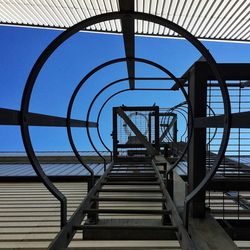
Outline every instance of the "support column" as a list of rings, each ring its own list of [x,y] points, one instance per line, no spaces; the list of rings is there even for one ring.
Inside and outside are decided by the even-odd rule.
[[[154,110],[155,116],[155,148],[157,152],[160,152],[160,148],[159,133],[159,108],[160,107],[156,106],[154,108],[155,112]]]
[[[206,173],[206,128],[194,128],[193,133],[189,147],[188,154],[188,188],[189,194],[199,184],[204,177]],[[196,62],[190,71],[189,80],[189,96],[192,107],[193,114],[193,118],[204,117],[206,116],[207,90],[207,85],[206,72],[203,66],[206,63]],[[190,207],[190,216],[197,218],[201,218],[205,216],[205,191],[203,191],[191,202]],[[190,120],[190,113],[189,118]]]
[[[176,143],[177,143],[177,138],[178,130],[177,123],[178,119],[177,118],[177,114],[173,114],[176,115],[173,117],[176,117],[176,121],[173,126],[173,142]]]
[[[113,144],[113,158],[116,163],[118,155],[118,150],[117,146],[118,142],[117,129],[117,108],[115,107],[113,107],[113,128],[112,132]]]

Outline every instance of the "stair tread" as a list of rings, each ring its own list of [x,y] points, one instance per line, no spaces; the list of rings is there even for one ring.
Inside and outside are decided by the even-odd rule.
[[[141,193],[145,192],[146,193],[151,193],[149,192],[156,193],[162,193],[162,192],[159,188],[158,190],[154,189],[136,189],[138,190],[132,189],[116,189],[107,188],[103,189],[99,189],[98,192],[120,192],[118,193],[122,192],[126,192],[137,193],[135,192]]]
[[[160,182],[158,181],[149,181],[147,182],[143,181],[139,182],[133,181],[118,181],[120,182],[115,181],[107,182],[109,181],[104,181],[103,184],[108,185],[160,185]]]
[[[167,214],[171,213],[167,210],[156,210],[138,209],[87,209],[83,211],[86,213],[106,213],[110,214],[114,213],[123,214]]]
[[[147,198],[141,197],[93,197],[93,200],[104,201],[133,201],[137,202],[141,201],[142,203],[142,201],[153,202],[162,202],[166,201],[166,198],[154,198],[156,197],[149,198],[145,197]]]
[[[86,228],[91,229],[99,228],[100,229],[115,229],[119,228],[130,229],[140,229],[157,230],[177,230],[177,227],[170,225],[163,226],[165,225],[160,226],[138,225],[82,225],[84,226],[80,229],[84,229],[83,230]]]

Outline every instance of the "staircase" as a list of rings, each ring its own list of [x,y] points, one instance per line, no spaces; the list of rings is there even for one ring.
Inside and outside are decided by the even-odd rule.
[[[87,241],[104,241],[123,242],[142,241],[176,242],[178,246],[185,250],[195,249],[192,241],[168,192],[163,179],[160,173],[160,168],[162,168],[162,162],[156,159],[150,160],[141,157],[139,162],[137,158],[133,161],[111,163],[109,167],[91,190],[67,223],[58,234],[48,248],[50,250],[72,249],[70,245],[75,233],[82,232],[82,242]]]
[[[159,172],[150,162],[134,162],[116,163],[109,169],[107,175],[101,182],[101,187],[91,199],[94,203],[91,209],[85,211],[88,215],[88,219],[81,227],[83,234],[83,239],[90,240],[172,240],[176,239],[176,234],[177,228],[171,224],[170,215],[171,211],[166,208],[166,190]]]

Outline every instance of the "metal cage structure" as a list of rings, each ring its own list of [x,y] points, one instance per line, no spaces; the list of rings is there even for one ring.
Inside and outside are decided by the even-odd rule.
[[[20,110],[0,109],[0,125],[20,125],[23,142],[30,163],[39,179],[60,204],[60,223],[61,229],[47,248],[51,250],[67,249],[77,232],[82,232],[82,240],[176,240],[181,249],[210,249],[202,245],[213,238],[213,249],[220,249],[221,238],[226,249],[237,249],[236,240],[250,241],[249,215],[250,211],[249,162],[249,98],[250,64],[217,64],[212,55],[198,39],[189,32],[175,23],[162,17],[135,11],[133,1],[119,1],[120,11],[96,15],[71,26],[50,43],[36,61],[26,82]],[[39,74],[48,59],[64,42],[78,32],[103,22],[109,22],[114,20],[120,20],[125,50],[125,57],[111,60],[95,67],[82,78],[72,93],[68,104],[66,118],[30,112],[30,102],[35,84]],[[67,129],[67,135],[72,151],[81,167],[88,173],[88,186],[86,196],[70,218],[68,218],[67,198],[48,177],[34,149],[29,126],[42,126],[63,127]],[[160,64],[143,58],[135,58],[135,23],[139,20],[157,24],[173,31],[189,41],[201,54],[205,60],[196,62],[181,77],[177,77]],[[107,103],[115,96],[127,91],[153,91],[179,91],[183,94],[185,101],[173,107],[163,106],[125,106],[113,107],[112,133],[113,149],[107,146],[101,134],[100,116]],[[128,76],[109,83],[96,94],[88,108],[86,120],[72,119],[72,109],[79,91],[84,88],[85,82],[102,69],[121,62],[126,63]],[[103,165],[103,173],[98,176],[77,149],[72,132],[73,127],[84,127],[90,143]],[[104,100],[95,121],[90,120],[93,105],[105,90],[123,81],[128,81],[128,88],[117,91]],[[135,63],[143,63],[164,72],[164,77],[140,77],[136,75]],[[136,81],[149,81],[174,81],[172,88],[137,88]],[[109,153],[110,157],[99,149],[90,133],[96,128],[99,141]],[[113,202],[118,208],[108,207],[105,202]],[[134,202],[141,203],[137,209],[130,208]],[[117,215],[126,216],[126,220],[113,218]],[[183,129],[179,129],[181,118],[185,121]],[[148,208],[147,203],[151,204],[155,209]]]

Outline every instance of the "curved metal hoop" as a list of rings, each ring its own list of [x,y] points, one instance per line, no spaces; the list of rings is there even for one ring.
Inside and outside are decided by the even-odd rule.
[[[98,124],[97,128],[97,132],[100,140],[103,146],[110,152],[112,151],[107,147],[107,146],[103,140],[101,136],[100,130],[99,127],[99,123],[102,111],[106,105],[111,99],[117,95],[122,93],[124,92],[131,91],[131,90],[129,87],[128,89],[124,89],[117,92],[113,94],[108,98],[106,100],[101,107],[98,113],[97,118],[97,124]],[[134,91],[137,89],[132,90]]]
[[[184,119],[186,123],[186,127],[182,135],[181,134],[181,139],[183,138],[187,131],[187,127],[188,123],[187,117],[182,113],[182,111],[187,114],[187,113],[186,111],[179,107],[175,108],[171,108],[165,113],[171,113],[176,112],[180,114]],[[172,134],[171,136],[169,133],[167,133],[166,136],[170,141],[171,139],[174,144],[173,139]],[[163,116],[161,120],[161,123],[166,123],[166,117],[167,116]],[[168,116],[168,121],[167,123],[169,123],[169,118]],[[170,135],[168,136],[168,134]]]
[[[75,89],[70,101],[68,108],[67,117],[70,121],[72,108],[75,99],[79,91],[84,84],[92,75],[106,66],[125,61],[128,59],[124,58],[119,58],[104,63],[104,64],[98,66],[91,71],[80,81]],[[178,79],[168,70],[162,66],[152,61],[140,58],[134,58],[130,60],[151,65],[161,70],[169,76],[179,85],[187,103],[189,103],[188,96],[185,90],[181,85]],[[130,80],[127,78],[124,78],[114,81],[107,85],[99,91],[93,99],[90,105],[87,113],[86,122],[88,123],[91,110],[95,101],[102,92],[113,85],[126,80]],[[104,164],[106,164],[106,161],[104,157],[103,157],[95,146],[92,139],[90,133],[88,125],[87,128],[87,132],[88,138],[93,148],[98,155],[104,160]],[[68,131],[71,136],[71,131],[69,125],[68,127]],[[184,155],[188,147],[188,145],[187,145],[184,150]],[[192,113],[191,109],[192,111],[191,105],[189,105],[190,109],[191,114]],[[97,123],[98,125],[98,130],[99,132],[99,119]],[[100,133],[98,132],[98,135],[100,139]],[[102,138],[100,142],[103,142]],[[109,149],[107,151],[111,152]],[[72,143],[74,143],[73,140]],[[107,148],[106,145],[105,148]]]
[[[33,148],[27,122],[27,116],[29,109],[30,100],[34,85],[41,69],[53,52],[66,40],[77,32],[97,23],[114,19],[128,18],[139,19],[156,23],[173,30],[185,38],[198,49],[205,58],[209,65],[216,79],[218,80],[222,94],[224,105],[225,116],[223,137],[217,158],[215,161],[213,166],[210,171],[197,187],[186,197],[185,204],[186,211],[185,214],[187,214],[188,206],[189,202],[202,190],[203,190],[214,175],[218,167],[221,162],[226,149],[230,133],[231,117],[231,110],[229,97],[227,88],[225,83],[221,77],[216,62],[212,56],[202,43],[187,31],[176,24],[161,17],[155,16],[150,14],[134,12],[113,12],[92,17],[81,22],[71,27],[59,35],[56,39],[52,41],[39,57],[33,67],[30,73],[25,86],[22,98],[21,107],[21,132],[24,145],[26,151],[29,159],[35,171],[49,191],[61,202],[61,210],[65,212],[63,215],[61,211],[61,219],[63,225],[67,222],[66,208],[66,198],[52,183],[47,177],[41,167]]]
[[[170,109],[170,113],[175,112],[177,112],[181,114],[185,120],[186,124],[188,124],[188,122],[186,116],[180,111],[182,111],[188,115],[188,112],[183,108],[182,107],[187,103],[185,102],[181,103],[179,105],[175,106]],[[216,127],[212,136],[207,143],[207,145],[211,143],[215,137],[217,133],[217,129]],[[213,109],[210,105],[206,104],[208,105],[206,105],[209,110],[212,114],[214,116],[216,115]],[[187,131],[187,127],[189,126],[186,126],[186,128],[181,137],[182,139],[183,137],[186,133]],[[172,136],[171,135],[169,136],[171,140],[173,140]],[[165,120],[166,118],[163,119],[165,123]]]
[[[67,121],[69,121],[70,121],[72,112],[73,105],[76,97],[78,93],[87,80],[93,75],[100,70],[110,65],[112,65],[118,63],[127,61],[127,58],[118,58],[106,62],[96,67],[83,77],[74,90],[69,103],[67,113]],[[189,101],[188,96],[186,92],[184,87],[183,87],[178,79],[168,70],[162,66],[152,61],[146,59],[138,58],[131,58],[130,60],[143,63],[148,64],[155,67],[159,69],[169,76],[179,85],[189,107],[190,113],[191,115],[192,113],[192,108]],[[72,136],[71,127],[69,122],[67,124],[67,130],[70,141],[70,143],[78,159],[80,156],[76,149]],[[99,156],[103,159],[104,163],[104,169],[106,169],[106,160],[100,153],[95,146],[90,135],[89,127],[87,125],[87,132],[88,138],[92,146]],[[104,90],[113,85],[122,81],[124,81],[125,77],[124,79],[120,79],[113,82],[105,86],[93,99],[90,105],[91,109],[96,99]],[[90,113],[90,109],[89,107],[86,120],[88,124]],[[188,147],[188,142],[183,152],[183,157]],[[192,128],[192,121],[191,123],[190,122]]]

